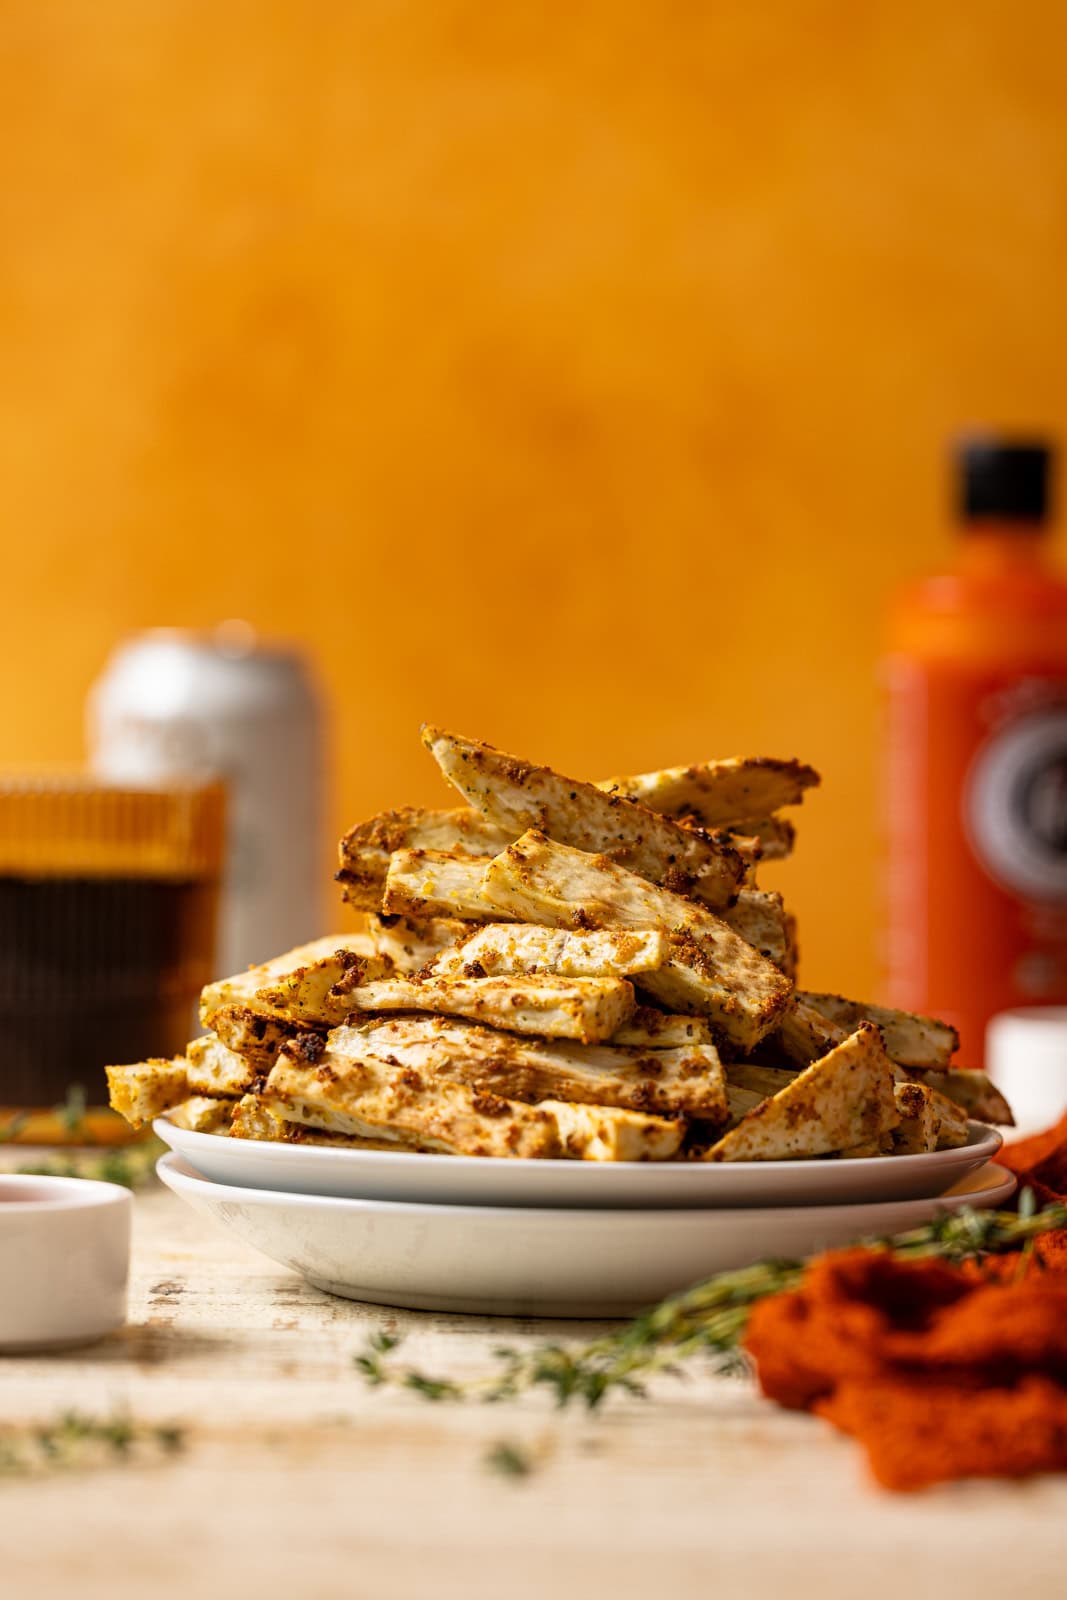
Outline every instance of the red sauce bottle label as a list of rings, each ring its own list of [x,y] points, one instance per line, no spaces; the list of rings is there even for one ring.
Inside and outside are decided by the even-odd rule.
[[[985,1026],[995,1012],[1022,1005],[1067,1003],[1067,681],[1060,672],[976,671],[973,664],[932,663],[894,655],[888,663],[888,998],[892,1004],[945,1017],[961,1030],[961,1062],[981,1066]]]

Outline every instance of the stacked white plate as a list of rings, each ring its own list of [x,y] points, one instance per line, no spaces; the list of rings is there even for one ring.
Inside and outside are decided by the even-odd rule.
[[[193,1206],[234,1230],[249,1244],[330,1292],[370,1303],[441,1311],[572,1317],[614,1317],[631,1313],[716,1272],[747,1265],[764,1257],[791,1258],[855,1241],[905,1231],[965,1205],[980,1209],[1002,1205],[1014,1192],[1015,1178],[993,1161],[1002,1141],[992,1129],[973,1123],[966,1147],[929,1154],[839,1161],[623,1164],[471,1158],[234,1140],[178,1129],[162,1118],[154,1125],[171,1149],[158,1163],[161,1180]]]
[[[702,1278],[770,1256],[787,1258],[918,1227],[941,1211],[1002,1205],[1014,1191],[1014,1177],[994,1161],[1001,1135],[973,1122],[969,1143],[957,1150],[846,1162],[650,1163],[534,1162],[257,1142],[183,1130],[160,1118],[154,1129],[172,1148],[157,1168],[167,1187],[321,1289],[382,1306],[549,1317],[618,1317]]]

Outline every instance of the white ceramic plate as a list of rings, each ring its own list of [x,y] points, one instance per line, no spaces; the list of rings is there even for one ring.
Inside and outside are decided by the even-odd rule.
[[[331,1293],[371,1303],[439,1311],[554,1316],[615,1316],[628,1314],[714,1272],[747,1265],[767,1256],[788,1257],[916,1227],[940,1212],[967,1204],[983,1209],[1004,1203],[1014,1191],[1015,1178],[991,1162],[939,1199],[901,1200],[880,1204],[771,1209],[653,1211],[540,1209],[403,1203],[290,1194],[225,1185],[204,1179],[172,1152],[159,1159],[161,1180],[196,1208],[234,1230],[247,1243]]]
[[[604,1208],[663,1208],[827,1205],[937,1196],[995,1156],[1003,1141],[996,1131],[973,1122],[967,1147],[921,1155],[864,1159],[734,1163],[610,1163],[470,1157],[294,1145],[236,1139],[178,1129],[163,1117],[154,1123],[155,1133],[199,1171],[217,1182],[297,1194],[462,1205]]]

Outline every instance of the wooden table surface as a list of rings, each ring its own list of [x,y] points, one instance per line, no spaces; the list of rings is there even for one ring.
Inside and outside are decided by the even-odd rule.
[[[780,1411],[759,1399],[748,1380],[694,1375],[688,1383],[661,1382],[649,1401],[612,1402],[601,1416],[554,1412],[542,1398],[493,1407],[431,1405],[411,1394],[367,1389],[351,1363],[369,1331],[383,1325],[407,1335],[409,1352],[430,1369],[474,1373],[496,1342],[588,1333],[587,1326],[384,1311],[325,1296],[154,1188],[136,1198],[129,1324],[123,1332],[79,1353],[0,1360],[0,1417],[43,1420],[70,1406],[104,1415],[124,1406],[138,1419],[182,1422],[189,1430],[184,1450],[170,1460],[34,1479],[0,1479],[0,1594],[7,1600],[215,1600],[333,1600],[471,1597],[720,1596],[932,1600],[1049,1600],[1067,1592],[1067,1479],[955,1486],[913,1497],[890,1497],[868,1486],[859,1452],[816,1420]],[[487,1468],[486,1453],[501,1439],[530,1451],[536,1469],[526,1478],[505,1478]]]

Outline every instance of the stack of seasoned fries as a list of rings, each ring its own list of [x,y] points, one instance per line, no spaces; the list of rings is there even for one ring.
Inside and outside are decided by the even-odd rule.
[[[944,1022],[796,988],[796,928],[779,894],[756,887],[757,863],[791,853],[795,828],[781,813],[820,781],[816,771],[795,761],[736,758],[588,784],[434,728],[423,729],[423,742],[464,803],[455,809],[386,811],[355,827],[340,841],[340,878],[347,901],[367,914],[365,932],[324,938],[202,991],[203,1034],[177,1059],[108,1068],[112,1103],[134,1126],[163,1113],[185,1128],[239,1138],[509,1158],[741,1161],[910,1154],[960,1145],[968,1140],[968,1119],[1010,1123],[1010,1109],[984,1074],[952,1066],[958,1036]]]

